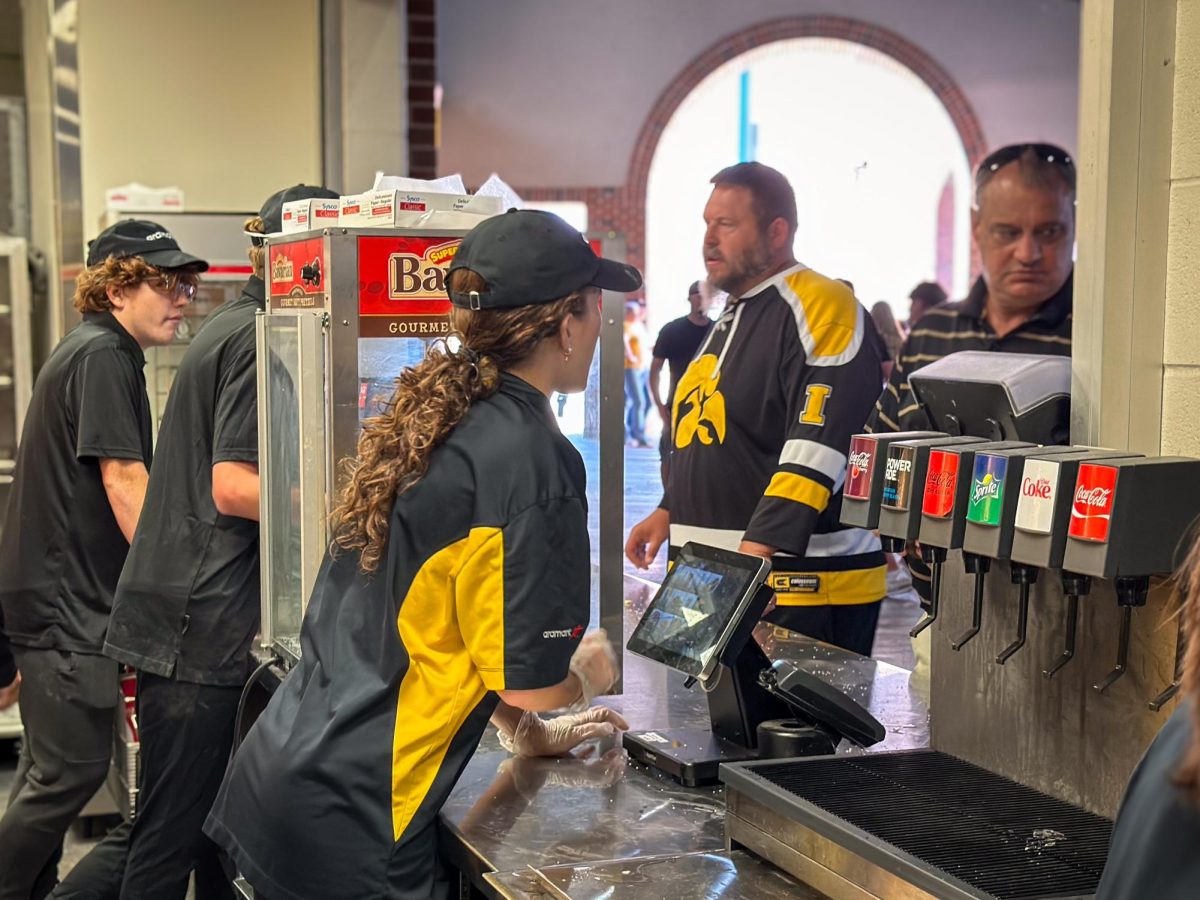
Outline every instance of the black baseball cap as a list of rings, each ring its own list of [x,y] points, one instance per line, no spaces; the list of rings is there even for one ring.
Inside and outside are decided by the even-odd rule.
[[[558,216],[544,211],[510,209],[507,213],[489,218],[472,229],[464,238],[453,259],[447,276],[459,269],[469,269],[483,278],[487,285],[485,291],[468,293],[448,291],[451,303],[462,308],[481,309],[509,308],[554,301],[589,286],[620,292],[636,291],[642,284],[641,273],[632,266],[597,256],[583,235]]]
[[[338,193],[322,186],[313,186],[301,184],[275,192],[266,200],[259,211],[259,216],[263,221],[266,235],[278,233],[282,230],[282,208],[285,203],[299,200],[318,199],[338,199]]]
[[[88,244],[86,264],[88,268],[99,264],[108,258],[122,258],[138,257],[148,264],[160,269],[172,269],[187,268],[200,272],[208,270],[208,262],[181,250],[172,234],[162,225],[148,220],[123,220],[106,229]]]

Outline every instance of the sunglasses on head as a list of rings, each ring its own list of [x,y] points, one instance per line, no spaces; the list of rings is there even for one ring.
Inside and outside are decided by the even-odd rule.
[[[1066,151],[1056,145],[1045,143],[1024,143],[1008,145],[992,152],[978,165],[975,175],[975,183],[977,190],[1000,169],[1022,157],[1028,151],[1032,151],[1035,156],[1042,161],[1059,167],[1067,178],[1070,185],[1075,186],[1075,167],[1072,159]]]

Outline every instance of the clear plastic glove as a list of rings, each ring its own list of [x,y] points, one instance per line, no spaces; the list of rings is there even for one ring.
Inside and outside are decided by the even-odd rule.
[[[574,711],[587,710],[596,696],[604,694],[615,684],[617,677],[616,658],[615,653],[604,629],[598,629],[582,638],[569,663],[569,671],[577,676],[581,686],[581,696],[568,708]]]
[[[519,757],[550,757],[564,755],[581,743],[591,739],[609,737],[628,729],[628,724],[618,712],[603,706],[595,706],[583,712],[563,715],[550,719],[543,719],[538,714],[527,711],[522,714],[511,738],[501,730],[497,735],[503,748]]]

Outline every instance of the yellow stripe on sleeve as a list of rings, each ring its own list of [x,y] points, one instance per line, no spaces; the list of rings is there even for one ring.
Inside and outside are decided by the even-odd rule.
[[[830,489],[810,478],[797,474],[786,472],[776,472],[763,495],[770,497],[776,497],[807,505],[819,511],[823,510],[828,505],[831,495]]]

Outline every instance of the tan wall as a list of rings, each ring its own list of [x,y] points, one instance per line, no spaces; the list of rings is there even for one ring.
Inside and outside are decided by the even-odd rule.
[[[1164,350],[1162,453],[1200,456],[1200,0],[1179,0],[1176,27],[1176,46],[1169,226],[1167,261],[1166,323]]]
[[[103,212],[105,188],[134,181],[154,186],[175,185],[183,189],[187,208],[194,211],[255,211],[270,192],[297,182],[319,183],[322,176],[321,130],[320,13],[318,0],[182,0],[152,5],[152,16],[143,0],[109,0],[79,4],[79,50],[84,233],[94,235]]]

